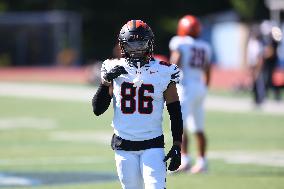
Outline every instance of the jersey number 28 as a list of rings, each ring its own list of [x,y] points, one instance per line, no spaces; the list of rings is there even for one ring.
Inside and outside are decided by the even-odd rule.
[[[136,110],[136,87],[132,86],[135,84],[127,82],[123,82],[121,86],[121,111],[125,114],[133,114]],[[145,90],[149,93],[154,93],[154,86],[150,84],[142,84],[138,89],[138,112],[141,114],[151,114],[153,110],[153,103],[152,105],[153,98],[150,96],[145,96]]]
[[[190,66],[200,68],[204,67],[206,63],[205,60],[205,50],[201,48],[197,48],[193,47],[192,49],[191,47],[191,58],[190,63],[189,61]]]

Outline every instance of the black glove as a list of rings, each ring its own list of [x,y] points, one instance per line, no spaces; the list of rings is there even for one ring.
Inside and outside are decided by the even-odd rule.
[[[181,150],[179,146],[177,145],[173,145],[171,149],[168,153],[164,159],[164,163],[165,162],[170,158],[171,158],[170,163],[168,167],[168,170],[173,171],[177,170],[179,167],[181,163]]]
[[[123,66],[120,66],[118,65],[116,66],[109,71],[109,72],[105,74],[103,78],[109,82],[110,82],[114,79],[121,75],[122,74],[128,74],[128,73]]]

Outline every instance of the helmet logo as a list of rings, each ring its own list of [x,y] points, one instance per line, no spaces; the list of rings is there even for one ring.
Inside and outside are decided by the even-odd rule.
[[[127,24],[128,27],[131,31],[131,29],[135,29],[140,27],[147,28],[147,24],[144,22],[140,20],[130,20],[132,21],[128,21]]]
[[[139,35],[135,34],[137,35],[134,34],[132,35],[130,35],[130,39],[134,40],[138,39],[136,40],[140,39],[139,36]]]

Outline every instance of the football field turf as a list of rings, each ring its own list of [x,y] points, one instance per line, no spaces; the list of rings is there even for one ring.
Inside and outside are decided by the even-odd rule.
[[[113,152],[110,147],[110,140],[112,133],[111,123],[112,113],[111,107],[101,118],[93,115],[90,101],[82,101],[36,98],[26,98],[6,95],[8,96],[0,96],[0,188],[16,188],[89,189],[110,189],[121,188],[117,178]],[[243,189],[279,189],[284,187],[284,115],[275,115],[258,111],[243,112],[215,111],[209,110],[206,115],[206,129],[208,138],[209,164],[209,170],[207,174],[199,175],[180,174],[167,176],[167,189],[173,189]],[[166,138],[166,151],[168,151],[171,141],[168,117],[165,112],[164,127]],[[194,140],[192,140],[191,149],[194,155]]]

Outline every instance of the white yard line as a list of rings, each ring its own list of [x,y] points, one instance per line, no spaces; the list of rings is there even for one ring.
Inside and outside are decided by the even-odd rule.
[[[55,165],[74,164],[99,164],[104,163],[113,162],[113,159],[109,159],[104,157],[99,157],[95,155],[92,155],[88,156],[84,156],[72,157],[68,156],[64,157],[40,157],[28,158],[30,157],[24,158],[6,158],[8,159],[2,158],[0,160],[0,166],[16,166],[45,165]]]
[[[1,175],[0,173],[0,187],[3,186],[31,186],[36,182],[31,179],[23,177],[13,176]]]
[[[269,100],[268,100],[260,107],[259,108],[255,107],[251,99],[247,98],[239,98],[227,97],[215,96],[211,95],[206,99],[205,108],[208,110],[217,110],[221,111],[238,112],[251,112],[251,111],[267,113],[277,114],[281,114],[284,115],[284,102],[277,102]]]
[[[112,135],[112,132],[108,133],[109,132],[95,131],[97,132],[83,131],[78,131],[74,132],[66,131],[56,131],[50,133],[49,140],[54,141],[63,141],[82,142],[94,142],[103,144],[107,145],[110,144],[111,139]]]
[[[84,101],[91,101],[92,98],[96,90],[97,89],[93,87],[75,86],[61,86],[57,85],[41,84],[16,83],[3,82],[0,82],[0,96],[11,96],[18,97],[33,98],[42,99],[61,100]]]
[[[249,164],[269,166],[280,167],[284,167],[284,151],[258,151],[254,152],[238,150],[239,151],[210,151],[208,154],[209,159],[219,159],[223,160],[227,163],[232,164]]]
[[[55,120],[54,119],[46,118],[28,117],[1,117],[0,115],[0,131],[3,130],[8,130],[26,128],[44,130],[49,129],[53,129],[57,127],[57,124]]]

